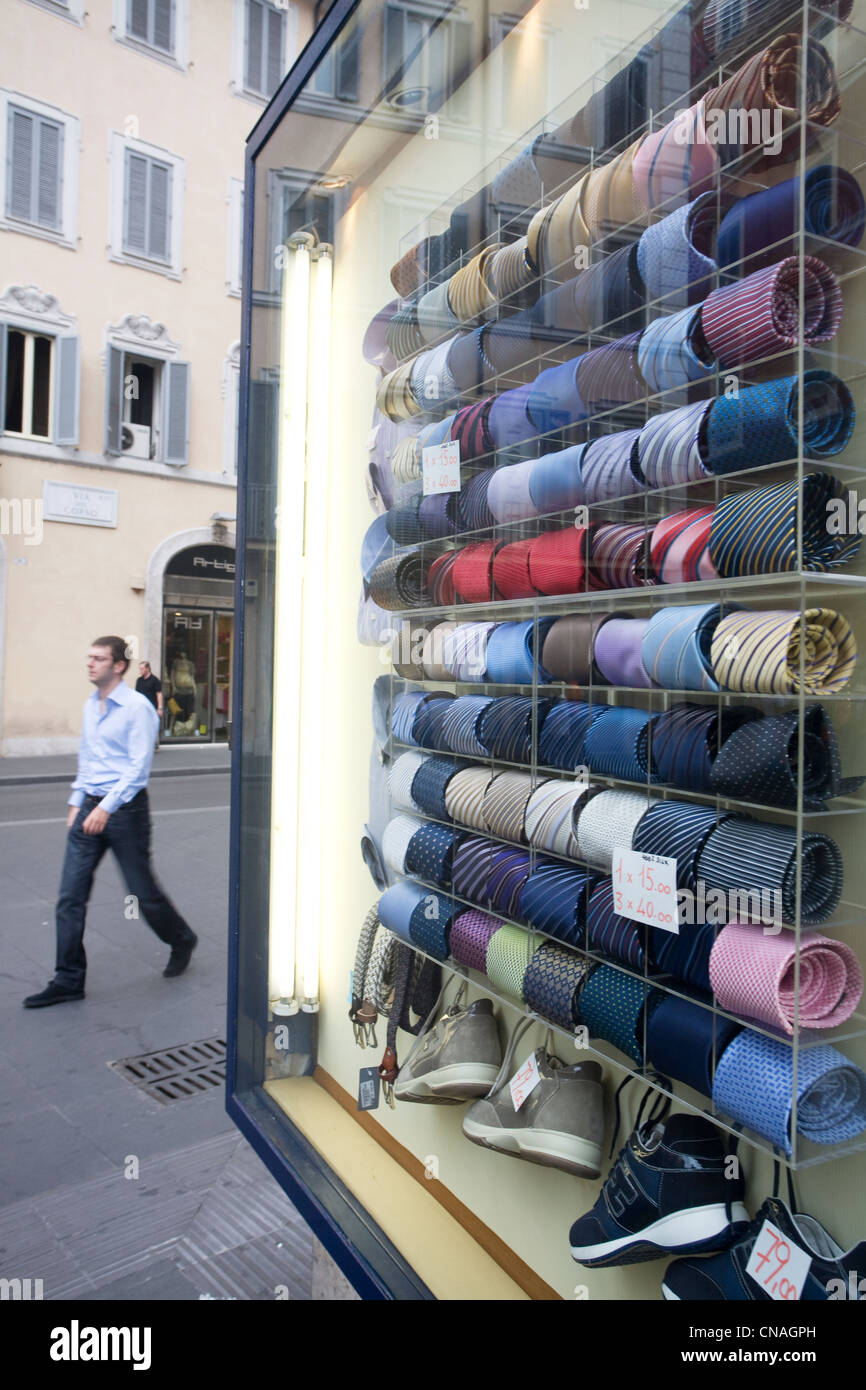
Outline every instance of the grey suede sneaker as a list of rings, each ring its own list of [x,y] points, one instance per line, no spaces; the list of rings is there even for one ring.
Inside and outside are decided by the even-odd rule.
[[[397,1100],[433,1103],[455,1104],[487,1094],[499,1072],[502,1056],[498,1028],[490,999],[480,999],[464,1008],[459,995],[443,1016],[421,1035],[400,1069],[393,1091]]]
[[[600,1174],[602,1144],[604,1135],[604,1097],[601,1066],[595,1061],[587,1061],[567,1066],[540,1046],[534,1053],[541,1079],[525,1100],[519,1110],[515,1111],[510,1090],[511,1068],[486,1098],[476,1102],[464,1117],[463,1132],[471,1141],[500,1152],[546,1166],[558,1168],[580,1177],[597,1178]]]

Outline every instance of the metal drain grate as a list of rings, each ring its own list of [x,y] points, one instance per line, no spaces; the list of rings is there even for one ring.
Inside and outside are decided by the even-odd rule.
[[[215,1037],[182,1044],[148,1054],[122,1059],[108,1063],[109,1068],[149,1096],[164,1104],[193,1097],[208,1092],[224,1083],[226,1043],[222,1038]]]

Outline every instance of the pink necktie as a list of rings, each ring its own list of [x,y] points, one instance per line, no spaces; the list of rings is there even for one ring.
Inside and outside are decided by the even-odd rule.
[[[710,982],[720,1005],[735,1014],[770,1024],[793,1036],[795,1016],[801,1028],[830,1028],[848,1019],[857,1007],[863,991],[863,976],[855,953],[846,944],[810,932],[800,936],[799,1015],[794,994],[796,940],[793,933],[784,929],[776,935],[766,934],[760,925],[734,922],[724,927],[715,941],[709,960]]]
[[[659,521],[652,531],[650,558],[652,569],[663,583],[670,584],[718,578],[708,550],[710,533],[714,512],[713,507],[701,507],[678,512]]]

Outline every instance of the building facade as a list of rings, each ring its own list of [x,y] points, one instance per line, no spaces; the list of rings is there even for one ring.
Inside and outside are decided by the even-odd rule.
[[[166,692],[163,739],[202,742],[225,739],[231,719],[234,541],[245,137],[312,31],[313,5],[263,0],[88,0],[2,0],[4,42],[0,54],[0,166],[4,171],[0,216],[0,755],[60,753],[76,748],[86,682],[84,655],[94,636],[111,631],[127,637],[132,660],[149,659]]]

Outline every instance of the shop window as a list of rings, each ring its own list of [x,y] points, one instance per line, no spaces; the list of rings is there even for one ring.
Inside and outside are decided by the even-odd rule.
[[[26,330],[13,324],[0,323],[0,417],[4,434],[27,439],[68,445],[77,443],[80,359],[79,337],[70,334],[58,336]]]
[[[468,119],[467,95],[459,88],[468,68],[473,25],[467,20],[453,17],[432,6],[418,5],[386,4],[384,12],[384,79],[386,98],[392,106],[420,114],[442,111],[450,120],[463,121]]]
[[[186,465],[189,454],[189,394],[190,368],[188,363],[150,358],[143,354],[108,346],[105,452],[134,459],[151,460],[177,466]]]

